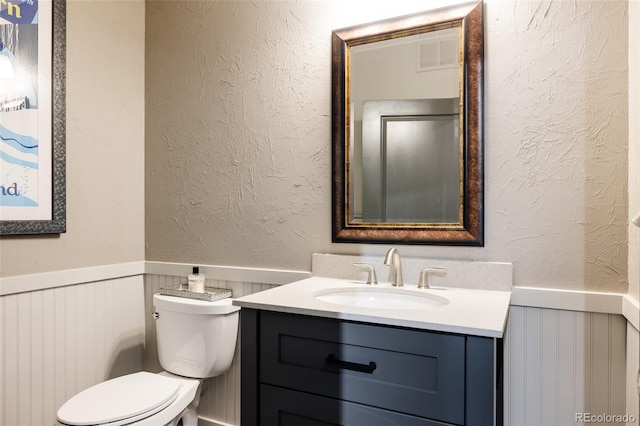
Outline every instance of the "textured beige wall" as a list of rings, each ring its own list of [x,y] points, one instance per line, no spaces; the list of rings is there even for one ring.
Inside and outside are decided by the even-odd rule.
[[[146,86],[146,260],[253,266],[309,270],[312,252],[385,254],[387,246],[330,243],[330,145],[330,33],[332,29],[425,9],[424,2],[351,2],[340,1],[276,2],[154,1],[147,3]],[[627,151],[628,129],[627,72],[628,18],[626,1],[589,2],[489,1],[485,3],[485,76],[486,244],[484,248],[421,246],[401,247],[403,255],[514,262],[515,285],[611,291],[627,291]]]
[[[627,218],[628,62],[627,1],[565,2],[531,2],[490,2],[487,6],[488,13],[487,94],[487,194],[490,240],[501,244],[515,263],[516,284],[623,291],[627,288]]]
[[[144,260],[144,32],[145,6],[143,1],[91,1],[67,0],[67,134],[66,141],[67,159],[67,232],[58,236],[6,237],[0,238],[0,276],[10,276]]]

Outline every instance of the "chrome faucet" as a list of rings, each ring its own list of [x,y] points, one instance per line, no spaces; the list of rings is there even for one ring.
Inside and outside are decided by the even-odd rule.
[[[399,252],[396,248],[390,248],[385,257],[384,264],[390,266],[389,276],[389,280],[392,286],[403,287],[403,281],[401,263]]]

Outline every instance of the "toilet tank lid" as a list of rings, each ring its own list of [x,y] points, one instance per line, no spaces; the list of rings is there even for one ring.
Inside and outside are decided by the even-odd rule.
[[[154,294],[153,299],[156,310],[167,310],[177,312],[181,312],[198,315],[225,315],[239,311],[240,307],[232,305],[232,298],[227,298],[214,301],[206,301],[158,294]]]
[[[72,425],[123,424],[122,421],[127,424],[137,418],[144,417],[161,409],[176,398],[182,383],[176,379],[146,372],[138,372],[106,381],[93,386],[79,393],[64,404],[57,413],[58,420],[64,424]]]

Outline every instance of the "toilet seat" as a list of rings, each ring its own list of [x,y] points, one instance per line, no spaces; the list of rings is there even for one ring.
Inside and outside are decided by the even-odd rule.
[[[138,372],[100,383],[80,393],[65,403],[58,411],[58,422],[63,425],[77,426],[96,425],[102,425],[115,426],[127,424],[146,418],[161,411],[173,403],[178,398],[183,382],[175,378],[146,372]]]

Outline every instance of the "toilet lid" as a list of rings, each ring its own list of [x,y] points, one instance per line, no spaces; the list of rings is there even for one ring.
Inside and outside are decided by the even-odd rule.
[[[161,410],[174,401],[177,396],[181,386],[180,381],[172,378],[146,372],[139,372],[100,383],[78,394],[64,404],[58,411],[58,420],[62,423],[69,425],[87,425],[116,424],[120,421],[134,417],[143,418]]]

